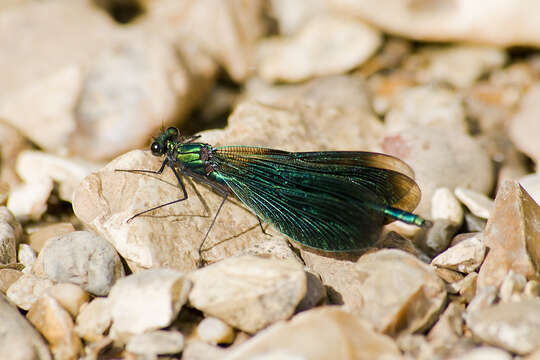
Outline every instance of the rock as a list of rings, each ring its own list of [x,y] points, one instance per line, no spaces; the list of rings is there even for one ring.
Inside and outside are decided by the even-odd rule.
[[[258,75],[270,82],[284,81],[289,82],[301,81],[313,77],[339,74],[347,72],[360,65],[376,51],[381,43],[381,35],[374,29],[358,20],[344,16],[328,15],[321,15],[315,17],[304,24],[296,34],[290,37],[263,40],[260,44],[258,58]]]
[[[66,222],[56,223],[42,226],[39,226],[32,231],[28,236],[28,242],[32,248],[39,252],[41,251],[46,241],[51,238],[68,234],[75,231],[73,224]]]
[[[56,300],[64,309],[68,311],[70,315],[74,318],[78,315],[81,306],[89,301],[89,297],[87,293],[80,287],[74,284],[70,283],[61,283],[53,286],[47,289],[46,293]]]
[[[27,221],[31,220],[38,221],[47,209],[47,201],[54,186],[52,179],[40,179],[40,181],[35,181],[19,185],[13,188],[11,191],[7,204],[8,209],[12,212],[19,221]]]
[[[472,214],[467,212],[464,216],[466,228],[467,231],[472,232],[481,232],[485,229],[486,223],[487,223],[485,219],[482,219]]]
[[[446,291],[443,283],[431,268],[413,256],[400,250],[387,249],[373,252],[362,255],[356,264],[346,260],[338,261],[334,259],[310,256],[304,253],[304,259],[310,268],[321,275],[324,284],[328,287],[330,300],[335,302],[340,300],[355,314],[360,316],[372,324],[376,330],[392,336],[420,331],[429,327],[436,319],[446,299]]]
[[[464,311],[464,305],[451,302],[439,318],[437,322],[430,330],[427,336],[428,341],[436,346],[443,346],[447,343],[447,346],[453,346],[463,334],[463,328],[464,324],[462,316]]]
[[[476,316],[476,314],[480,312],[494,304],[497,298],[498,293],[498,289],[494,286],[488,286],[483,288],[479,288],[474,298],[472,299],[467,307],[464,317],[465,321],[468,323],[472,317]]]
[[[42,78],[37,78],[31,83],[6,96],[0,102],[0,116],[23,133],[40,147],[49,151],[60,153],[65,152],[69,138],[76,129],[76,122],[72,112],[77,100],[82,80],[81,70],[76,66],[66,64],[66,66],[51,73]],[[7,31],[14,31],[14,27]],[[0,38],[0,43],[4,43]]]
[[[24,265],[25,268],[23,270],[24,273],[30,273],[32,268],[32,266],[36,260],[37,256],[35,251],[34,251],[30,245],[24,243],[19,245],[17,257],[18,257],[18,262]]]
[[[27,150],[20,153],[17,160],[17,173],[25,183],[30,184],[37,182],[47,182],[51,180],[58,184],[58,194],[61,199],[70,202],[73,200],[73,192],[77,189],[79,184],[86,176],[102,167],[102,164],[89,162],[81,159],[69,158],[53,155],[39,151]]]
[[[80,339],[75,332],[73,328],[74,327],[72,319],[68,312],[62,308],[60,304],[50,295],[44,294],[33,304],[27,315],[28,319],[47,340],[51,346],[51,350],[54,355],[55,359],[77,359],[82,350],[82,344]]]
[[[43,339],[39,334],[20,313],[17,308],[12,305],[3,294],[0,294],[0,317],[3,321],[0,321],[0,333],[3,333],[0,337],[0,358],[5,359],[11,359],[18,360],[31,359],[48,360],[52,359],[47,345]]]
[[[213,345],[222,344],[229,344],[233,342],[235,336],[234,331],[231,327],[221,320],[217,318],[211,317],[206,317],[198,324],[197,329],[197,334],[199,338],[205,342]]]
[[[416,81],[422,84],[439,83],[448,83],[457,88],[468,88],[474,85],[475,81],[482,76],[504,65],[507,59],[505,51],[499,48],[486,46],[464,45],[454,45],[450,46],[427,46],[420,49],[418,53],[414,54],[407,59],[404,68],[415,73]]]
[[[295,312],[299,312],[308,310],[324,303],[325,303],[327,296],[327,292],[325,287],[319,275],[314,274],[306,270],[306,274],[307,286],[306,294],[297,307]]]
[[[540,203],[540,173],[533,173],[535,174],[530,174],[519,179],[520,184],[537,204]]]
[[[108,330],[112,322],[111,303],[107,298],[96,298],[89,303],[83,304],[79,313],[77,316],[75,330],[78,335],[87,342],[98,342],[104,338],[103,334]]]
[[[433,269],[441,279],[447,283],[452,283],[457,282],[463,279],[464,275],[458,272],[443,268],[433,267]]]
[[[373,324],[375,328],[389,335],[396,335],[401,332],[410,333],[428,328],[436,318],[443,305],[446,294],[443,283],[429,267],[410,255],[397,250],[382,250],[364,255],[358,261],[355,268],[359,280],[358,291],[363,295],[357,300],[361,305],[358,313]],[[400,268],[396,268],[396,263],[400,263]]]
[[[187,343],[184,350],[182,354],[182,360],[208,360],[215,359],[220,360],[227,354],[227,350],[220,347],[211,345],[200,341],[195,340]]]
[[[113,339],[107,337],[102,339],[95,342],[90,343],[85,346],[85,359],[92,360],[97,360],[101,358],[106,354],[107,350],[111,348],[113,343]]]
[[[56,282],[70,282],[78,285],[90,293],[96,295],[107,295],[115,281],[124,276],[124,269],[119,257],[115,250],[107,241],[95,234],[87,231],[77,231],[65,235],[49,239],[45,244],[39,256],[35,266],[41,266],[45,275]]]
[[[463,210],[459,202],[452,192],[447,188],[438,188],[433,192],[431,211],[431,220],[447,220],[456,227],[460,227],[463,222]]]
[[[16,262],[17,258],[16,251],[18,243],[22,237],[22,228],[20,224],[9,210],[4,206],[0,206],[0,264],[7,264]]]
[[[11,285],[12,284],[24,274],[22,273],[24,272],[13,269],[5,268],[7,269],[0,269],[0,291],[2,294],[6,294],[7,290]]]
[[[518,303],[514,302],[510,303],[501,303],[484,309],[480,309],[467,319],[467,324],[470,328],[475,336],[487,343],[521,355],[525,355],[540,347],[540,300],[535,299],[533,300],[525,300]]]
[[[534,134],[540,131],[540,124],[536,121],[540,113],[540,105],[537,100],[540,95],[540,83],[537,82],[532,85],[523,97],[518,109],[513,116],[508,129],[510,138],[518,149],[533,159],[536,164],[540,164],[540,148],[535,138]]]
[[[458,186],[465,187],[483,193],[488,193],[492,187],[493,180],[491,160],[480,146],[469,136],[452,129],[441,129],[430,127],[413,127],[402,131],[394,135],[389,135],[383,140],[382,147],[383,152],[397,157],[409,164],[415,172],[416,180],[422,192],[422,200],[415,211],[422,216],[429,218],[431,205],[431,199],[436,189],[442,187],[446,187],[452,190]]]
[[[385,124],[387,133],[397,133],[405,129],[418,126],[424,127],[427,126],[441,128],[451,128],[464,134],[467,134],[467,126],[465,116],[465,110],[460,95],[455,92],[439,87],[431,85],[425,85],[408,88],[400,92],[394,97],[386,114],[385,119]]]
[[[540,260],[540,238],[537,230],[540,219],[540,208],[517,182],[507,181],[499,187],[495,201],[495,208],[492,216],[488,221],[484,234],[484,243],[490,249],[479,272],[478,287],[484,287],[490,285],[500,285],[507,273],[512,270],[517,274],[522,274],[528,279],[539,277],[537,270]]]
[[[383,30],[401,36],[421,40],[441,42],[451,41],[473,43],[481,43],[501,46],[520,45],[540,45],[540,40],[534,35],[540,33],[540,28],[534,21],[534,15],[540,8],[536,2],[531,1],[521,6],[514,4],[506,4],[502,5],[497,1],[486,1],[479,3],[455,4],[451,6],[445,2],[436,4],[420,2],[410,6],[400,2],[386,1],[380,3],[374,8],[369,0],[360,1],[354,0],[331,0],[332,7],[337,11],[362,18]],[[514,30],[510,33],[501,28],[501,24]]]
[[[470,273],[476,270],[481,265],[486,253],[486,247],[483,242],[481,234],[471,237],[460,242],[456,245],[451,247],[441,254],[436,257],[432,260],[432,265],[458,271],[464,273]]]
[[[457,294],[461,296],[466,303],[468,303],[474,298],[477,288],[476,284],[478,276],[478,273],[472,272],[465,277],[461,280],[453,283],[447,284],[446,288],[449,294]]]
[[[78,128],[71,141],[71,150],[87,158],[98,160],[108,159],[134,148],[145,146],[150,138],[164,123],[169,124],[175,119],[185,117],[196,104],[190,93],[192,79],[187,69],[183,67],[173,46],[154,34],[133,27],[132,31],[126,33],[122,40],[107,48],[94,60],[87,73],[76,107]],[[121,141],[110,134],[121,134]],[[115,94],[115,96],[103,96],[103,94]]]
[[[218,318],[230,325],[249,333],[253,333],[277,321],[289,318],[306,293],[306,275],[301,266],[284,261],[257,258],[250,255],[227,259],[198,270],[188,275],[195,285],[189,295],[189,300],[191,305],[207,314]]]
[[[527,283],[527,279],[521,274],[517,274],[512,270],[510,270],[505,278],[502,283],[499,290],[499,296],[502,302],[521,301],[521,296]]]
[[[271,6],[271,12],[277,21],[279,28],[279,33],[285,35],[291,35],[297,31],[306,21],[308,21],[315,16],[328,10],[326,1],[320,0],[313,1],[299,0],[273,0],[270,2]]]
[[[0,63],[3,73],[3,81],[0,91],[4,110],[2,118],[21,130],[24,134],[42,147],[55,152],[62,152],[76,127],[72,109],[78,99],[83,68],[95,60],[95,55],[119,38],[122,31],[106,14],[85,1],[74,1],[66,5],[58,2],[42,3],[25,2],[19,6],[13,6],[0,14],[0,47],[7,50]],[[8,34],[20,34],[26,41],[16,41]]]
[[[228,120],[229,126],[222,131],[209,131],[204,133],[212,144],[249,144],[294,151],[347,150],[374,150],[384,135],[384,126],[372,113],[370,102],[370,94],[363,79],[346,76],[329,76],[312,80],[298,85],[277,85],[271,86],[261,81],[253,80],[247,83],[247,100],[238,104]]]
[[[432,221],[433,225],[428,229],[425,238],[425,244],[428,248],[432,254],[438,254],[445,250],[448,246],[451,241],[452,237],[456,232],[458,228],[455,224],[448,220],[444,219],[440,219]]]
[[[286,236],[273,236],[262,242],[253,244],[251,247],[242,250],[241,255],[250,255],[265,258],[271,258],[279,260],[286,260],[292,263],[302,264],[302,262],[296,253],[292,249],[288,241]]]
[[[149,3],[147,9],[149,15],[147,21],[151,22],[151,27],[167,37],[172,37],[178,44],[189,44],[201,48],[203,54],[208,54],[227,71],[228,76],[237,82],[241,82],[250,76],[253,70],[256,42],[266,33],[267,29],[263,10],[265,5],[264,1],[251,1],[248,6],[240,6],[234,1],[229,0],[225,1],[204,0],[195,2],[182,2],[169,4]]]
[[[129,340],[126,346],[126,350],[131,353],[139,355],[149,356],[161,354],[176,354],[182,352],[184,345],[184,338],[181,332],[175,331],[170,331],[157,330],[135,335]]]
[[[171,324],[186,301],[193,283],[180,272],[168,269],[154,269],[140,272],[118,280],[111,290],[109,298],[113,322],[109,335],[114,339],[121,342],[128,340],[133,335],[166,327]]]
[[[290,321],[277,323],[235,348],[223,359],[233,360],[261,358],[300,359],[373,359],[377,358],[394,359],[402,359],[401,355],[397,347],[390,338],[376,332],[365,322],[358,317],[337,307],[323,307],[298,314]]]
[[[523,291],[523,295],[527,298],[533,299],[538,297],[539,295],[540,297],[540,284],[537,280],[531,280],[527,282]]]
[[[0,125],[0,182],[1,186],[0,197],[0,204],[5,205],[10,187],[20,184],[20,180],[16,173],[15,167],[16,161],[20,152],[30,147],[30,145],[20,132],[13,127],[3,122]]]
[[[459,355],[459,357],[453,357],[449,360],[483,360],[487,359],[494,360],[510,360],[513,358],[511,354],[501,349],[493,347],[487,346],[481,346],[471,350],[465,353]]]
[[[24,310],[29,310],[34,303],[45,293],[47,289],[53,286],[53,282],[49,279],[41,278],[31,274],[24,274],[15,281],[8,289],[6,294],[8,298],[20,308]]]
[[[494,204],[492,200],[485,195],[481,193],[460,187],[457,187],[454,191],[457,198],[476,216],[485,219],[489,219],[493,211]]]

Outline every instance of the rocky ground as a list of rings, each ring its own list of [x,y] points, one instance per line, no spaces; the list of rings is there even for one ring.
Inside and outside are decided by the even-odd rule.
[[[470,2],[377,0],[131,0],[3,0],[0,5],[0,359],[6,359],[345,359],[540,359],[540,174],[536,172],[540,157],[540,35],[540,3],[530,0],[518,3],[489,0]],[[384,227],[379,241],[362,253],[335,254],[307,250],[270,227],[262,232],[256,217],[235,198],[225,204],[200,254],[198,249],[222,198],[208,187],[186,179],[189,199],[126,222],[132,215],[182,196],[170,169],[159,175],[119,172],[115,169],[159,169],[162,160],[147,150],[153,136],[173,124],[185,135],[200,133],[201,141],[214,145],[256,145],[292,151],[365,150],[395,155],[412,167],[423,196],[415,212],[434,223],[429,230],[394,222]]]

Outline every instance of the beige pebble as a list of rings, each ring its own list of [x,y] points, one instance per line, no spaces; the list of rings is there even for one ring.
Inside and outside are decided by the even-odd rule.
[[[149,269],[118,280],[111,290],[108,297],[113,321],[109,336],[123,343],[133,335],[166,327],[171,324],[186,301],[193,283],[179,271],[168,269]]]
[[[50,280],[45,278],[41,278],[31,274],[25,274],[18,278],[8,289],[6,294],[9,299],[19,307],[24,310],[29,310],[34,303],[45,293],[48,288],[52,287],[54,283]]]
[[[481,218],[485,219],[489,219],[493,211],[494,203],[492,199],[481,193],[468,189],[461,187],[457,187],[454,192],[457,198],[475,215]]]
[[[198,324],[197,329],[197,334],[200,339],[208,343],[213,345],[220,344],[230,344],[234,339],[234,330],[227,324],[221,320],[217,318],[211,317],[206,317]]]
[[[96,342],[102,340],[105,332],[109,329],[112,321],[111,306],[110,301],[106,298],[98,298],[93,299],[90,303],[83,304],[79,313],[77,316],[75,330],[77,334],[87,342]]]
[[[44,294],[34,303],[27,314],[28,319],[47,340],[56,359],[77,359],[82,350],[82,343],[80,339],[74,331],[74,325],[70,315],[54,298],[47,294]]]
[[[68,311],[74,319],[79,313],[81,306],[89,301],[89,296],[87,292],[83,290],[80,286],[70,283],[59,283],[47,289],[46,293],[55,299],[64,309]]]
[[[198,270],[188,275],[195,285],[189,295],[190,305],[208,314],[221,319],[230,325],[250,333],[255,332],[276,321],[289,318],[306,293],[307,288],[305,272],[301,266],[287,261],[281,261],[270,259],[263,259],[251,256],[243,256],[227,259]]]

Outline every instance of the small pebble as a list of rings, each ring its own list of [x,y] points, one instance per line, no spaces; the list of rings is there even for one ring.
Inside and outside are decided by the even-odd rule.
[[[470,273],[474,271],[482,264],[487,250],[485,245],[483,242],[480,232],[478,235],[471,237],[460,242],[456,245],[451,247],[444,252],[440,254],[432,260],[432,265],[458,271],[464,273]]]
[[[48,288],[52,287],[54,283],[49,279],[43,278],[30,274],[24,274],[15,281],[8,289],[6,294],[8,298],[20,308],[24,310],[29,310],[34,303],[44,294]]]
[[[184,337],[179,331],[171,331],[157,330],[135,335],[129,340],[126,346],[126,350],[131,353],[142,355],[163,355],[180,353],[184,347]]]
[[[114,339],[122,342],[127,340],[133,335],[166,327],[172,323],[187,300],[188,295],[193,283],[179,271],[168,269],[152,269],[136,273],[119,280],[113,287],[108,297],[113,321],[109,335]]]
[[[188,277],[195,283],[189,295],[189,300],[191,305],[207,314],[221,319],[230,325],[247,332],[253,333],[279,320],[287,319],[293,314],[296,307],[305,295],[307,288],[306,274],[301,265],[288,261],[260,258],[246,255],[238,257],[229,258],[193,272]]]
[[[197,329],[197,334],[200,339],[208,343],[213,345],[222,344],[230,344],[234,339],[234,331],[231,327],[221,320],[213,317],[207,317],[198,324]]]
[[[31,272],[33,264],[34,264],[37,258],[36,252],[35,251],[30,245],[26,244],[22,243],[24,244],[19,244],[18,253],[18,259],[19,263],[23,264],[25,267],[22,271],[27,274]]]
[[[54,355],[55,359],[76,359],[82,351],[82,343],[80,339],[74,331],[74,325],[70,315],[54,298],[47,294],[44,294],[34,303],[27,314],[27,318],[34,326],[47,340],[51,346],[51,350]]]
[[[478,192],[461,187],[457,187],[454,192],[456,196],[474,215],[484,219],[489,219],[492,213],[494,208],[494,204],[493,200],[482,194]]]
[[[77,285],[70,283],[59,283],[47,289],[46,293],[55,299],[64,309],[68,311],[73,318],[77,316],[82,305],[89,301],[89,295],[82,288]]]
[[[45,244],[38,257],[36,265],[39,270],[41,264],[44,274],[49,278],[57,282],[70,282],[78,285],[90,293],[96,295],[107,295],[115,281],[124,276],[124,269],[119,256],[109,242],[94,233],[86,231],[77,231],[49,239]]]
[[[6,294],[6,293],[8,289],[11,285],[12,284],[23,275],[23,272],[18,270],[6,268],[4,269],[0,269],[0,291],[1,293]]]
[[[89,303],[83,304],[78,315],[77,314],[75,330],[77,334],[87,342],[96,342],[102,340],[106,331],[108,330],[112,322],[111,304],[108,298],[101,298],[97,297]]]

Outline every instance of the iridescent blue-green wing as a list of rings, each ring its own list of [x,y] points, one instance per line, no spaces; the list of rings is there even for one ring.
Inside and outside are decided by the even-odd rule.
[[[299,152],[291,154],[300,162],[306,162],[312,165],[317,164],[331,172],[334,167],[335,172],[350,177],[352,181],[363,185],[382,198],[387,206],[395,207],[411,213],[417,206],[421,197],[420,189],[414,180],[414,172],[406,163],[395,157],[385,154],[369,152]]]
[[[348,251],[361,249],[371,246],[378,236],[381,226],[385,219],[384,215],[376,205],[382,200],[362,184],[357,183],[344,176],[326,172],[317,165],[307,167],[292,160],[289,153],[266,149],[238,147],[228,147],[216,149],[214,160],[215,169],[236,196],[262,219],[272,224],[279,230],[293,239],[307,246],[328,251]]]

